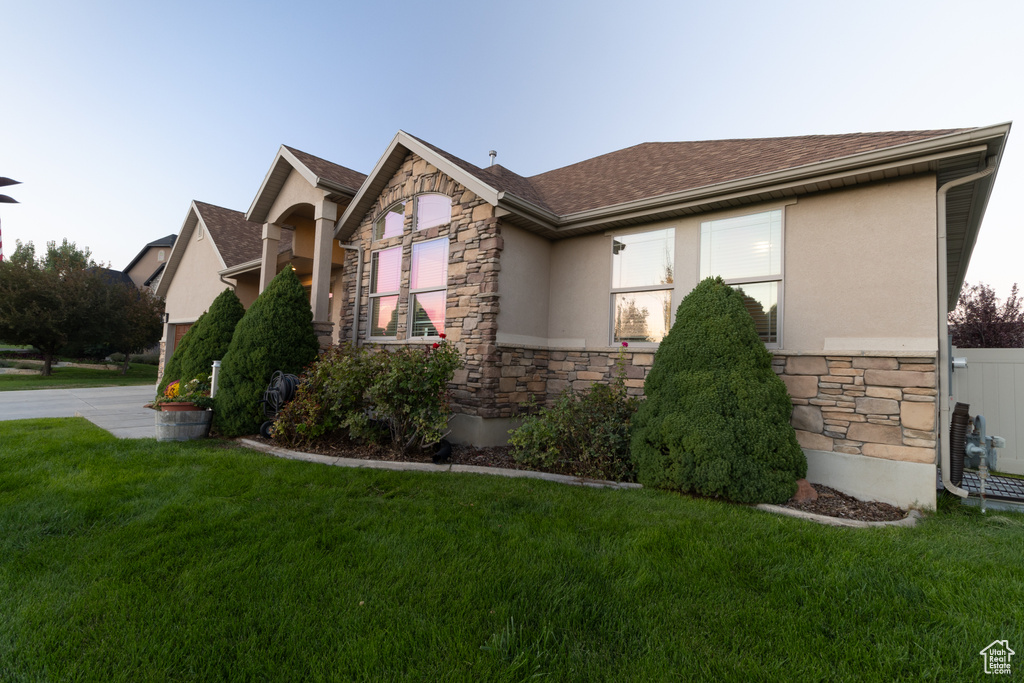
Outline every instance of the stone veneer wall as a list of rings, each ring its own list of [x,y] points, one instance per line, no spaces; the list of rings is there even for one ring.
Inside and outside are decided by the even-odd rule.
[[[413,243],[439,237],[449,237],[447,308],[445,330],[448,340],[456,344],[465,361],[451,386],[457,412],[484,417],[499,416],[496,401],[499,386],[501,357],[495,344],[499,301],[498,278],[503,241],[498,220],[491,205],[417,155],[409,154],[377,199],[375,206],[365,215],[350,242],[362,244],[364,258],[359,320],[360,338],[365,339],[369,313],[370,260],[372,251],[399,245],[403,246],[402,277],[399,302],[397,340],[384,342],[380,346],[420,342],[406,341],[409,298],[409,273]],[[452,197],[452,219],[449,224],[415,232],[412,228],[412,199],[421,193],[440,193]],[[372,240],[373,221],[396,201],[407,201],[403,235],[376,241]],[[340,339],[351,339],[356,268],[345,266],[342,276],[342,288],[346,299],[342,307]]]
[[[551,405],[560,393],[570,386],[578,390],[585,389],[596,383],[609,383],[616,377],[621,356],[628,395],[642,396],[645,379],[653,363],[654,351],[636,351],[588,350],[580,348],[553,349],[520,345],[503,345],[499,347],[500,361],[497,367],[490,367],[485,371],[499,381],[492,408],[485,417],[512,417],[519,414],[519,405],[532,398],[539,404]]]
[[[934,463],[936,456],[936,361],[934,356],[925,357],[800,356],[780,355],[773,358],[773,367],[786,384],[794,405],[792,421],[799,442],[804,448],[919,463]]]

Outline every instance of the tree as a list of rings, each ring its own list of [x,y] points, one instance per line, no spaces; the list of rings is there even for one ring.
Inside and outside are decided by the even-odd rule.
[[[40,266],[45,269],[64,275],[73,271],[102,266],[91,258],[91,250],[87,247],[79,249],[74,242],[69,243],[65,237],[59,247],[54,240],[47,242],[46,252],[41,261]]]
[[[1024,302],[1019,297],[1017,284],[1013,284],[1009,297],[1000,305],[993,289],[982,282],[973,286],[965,282],[958,299],[956,308],[947,315],[953,344],[960,348],[1024,348]]]
[[[308,297],[292,268],[285,267],[256,300],[238,323],[227,352],[222,360],[220,384],[215,404],[214,425],[217,431],[227,437],[256,433],[262,420],[260,413],[260,401],[272,374],[277,370],[297,375],[318,356],[319,344],[312,325],[312,315]]]
[[[48,377],[51,373],[53,360],[59,350],[70,341],[102,342],[110,313],[107,292],[109,286],[100,270],[71,270],[62,275],[56,270],[43,269],[23,258],[16,262],[0,262],[0,338],[13,343],[30,344],[40,351],[44,358],[42,374]]]
[[[771,368],[772,357],[759,337],[742,294],[724,284],[720,277],[702,281],[678,306],[675,323],[660,344],[645,384],[646,399],[640,406],[633,424],[631,450],[641,484],[745,502],[785,502],[796,490],[796,480],[806,476],[806,460],[790,423],[792,405],[785,386]]]
[[[190,380],[201,374],[211,373],[213,360],[222,360],[227,353],[235,328],[246,311],[232,289],[225,289],[212,303],[208,311],[204,312],[181,339],[166,365],[159,387],[161,394],[170,382],[178,380]]]
[[[148,290],[140,290],[127,283],[111,283],[108,288],[109,304],[111,314],[108,320],[106,342],[117,351],[125,355],[121,371],[122,375],[126,374],[130,366],[130,358],[132,354],[144,351],[158,342],[162,334],[163,326],[162,317],[164,309],[164,301]]]

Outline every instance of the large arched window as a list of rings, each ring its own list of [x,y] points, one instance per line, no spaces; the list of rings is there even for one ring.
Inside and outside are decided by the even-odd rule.
[[[405,207],[407,202],[403,201],[392,205],[374,222],[373,237],[374,241],[402,235],[404,229]]]

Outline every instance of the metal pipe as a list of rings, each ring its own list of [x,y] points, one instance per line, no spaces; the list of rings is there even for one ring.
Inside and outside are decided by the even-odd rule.
[[[219,381],[219,377],[221,365],[221,360],[214,360],[212,363],[211,386],[211,392],[210,397],[214,398],[216,397]]]
[[[939,438],[940,452],[939,456],[942,482],[945,489],[958,496],[965,498],[969,495],[966,490],[952,483],[950,476],[950,440],[942,435],[950,419],[951,381],[948,371],[949,362],[948,321],[947,224],[946,199],[949,189],[972,182],[991,175],[996,169],[997,157],[989,157],[986,168],[976,173],[948,182],[940,187],[937,193],[937,249],[938,289],[938,335],[939,363],[937,367],[939,378],[939,423],[937,431]],[[947,375],[943,386],[943,374]]]
[[[339,247],[345,250],[355,251],[357,259],[355,299],[354,304],[354,313],[352,333],[352,340],[353,346],[358,346],[359,342],[359,335],[358,337],[360,308],[362,275],[363,263],[362,257],[363,249],[361,245],[347,245],[339,241]]]

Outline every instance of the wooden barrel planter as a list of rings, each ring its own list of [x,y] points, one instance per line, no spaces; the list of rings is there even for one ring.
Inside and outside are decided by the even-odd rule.
[[[156,413],[155,421],[156,427],[156,438],[158,442],[185,441],[204,438],[208,435],[213,414],[211,410],[179,410],[161,410]]]

